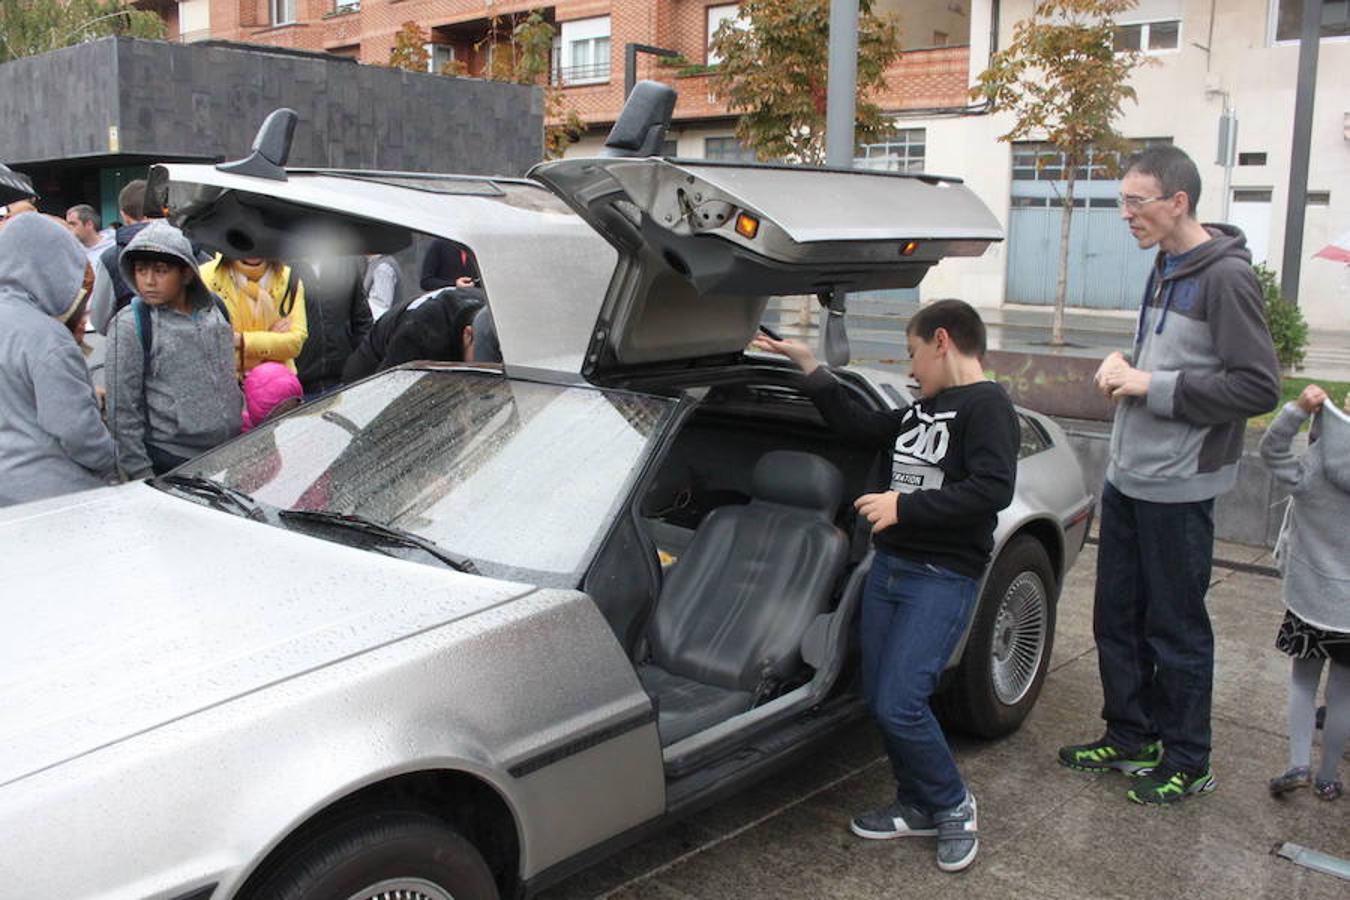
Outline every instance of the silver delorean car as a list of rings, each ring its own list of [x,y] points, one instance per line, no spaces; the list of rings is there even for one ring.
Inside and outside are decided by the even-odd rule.
[[[151,900],[442,900],[528,896],[718,796],[765,776],[861,715],[856,634],[860,594],[871,559],[868,526],[849,501],[890,481],[891,455],[837,440],[802,392],[802,375],[782,359],[745,352],[772,297],[914,286],[943,257],[976,255],[1002,236],[994,216],[956,178],[669,160],[648,156],[662,132],[624,114],[611,139],[614,156],[543,163],[522,179],[286,169],[287,117],[261,132],[252,158],[234,164],[157,166],[150,190],[195,240],[235,255],[289,255],[294,234],[319,232],[367,252],[395,252],[425,238],[453,240],[476,254],[505,364],[411,363],[357,382],[238,437],[164,477],[0,510],[0,580],[5,595],[0,664],[0,878],[6,896]],[[1058,591],[1085,538],[1093,504],[1064,433],[1048,418],[1024,410],[1016,499],[1001,515],[978,609],[937,702],[948,726],[992,738],[1016,729],[1037,699],[1051,653]],[[897,376],[842,367],[836,373],[860,402],[885,410],[908,402]]]

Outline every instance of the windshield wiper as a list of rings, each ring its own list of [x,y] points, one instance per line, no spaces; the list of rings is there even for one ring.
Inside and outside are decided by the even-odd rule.
[[[246,493],[227,486],[205,476],[180,473],[171,473],[151,479],[153,485],[173,488],[189,495],[209,500],[218,508],[229,506],[242,513],[245,517],[259,521],[265,520],[266,516],[260,504]]]
[[[382,524],[358,515],[319,510],[288,509],[279,512],[281,519],[323,524],[343,528],[382,539],[386,542],[419,549],[459,571],[475,575],[480,574],[472,560],[446,550],[433,542],[408,531]]]

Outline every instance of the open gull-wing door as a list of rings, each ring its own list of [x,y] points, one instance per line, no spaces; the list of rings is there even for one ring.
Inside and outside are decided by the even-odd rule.
[[[528,176],[551,188],[619,250],[619,263],[591,337],[584,373],[590,380],[604,382],[635,368],[718,360],[739,353],[754,336],[769,296],[915,287],[931,267],[947,256],[979,256],[991,242],[1003,239],[1000,226],[988,208],[959,180],[932,176],[765,165],[752,166],[649,159],[569,159],[538,165]]]

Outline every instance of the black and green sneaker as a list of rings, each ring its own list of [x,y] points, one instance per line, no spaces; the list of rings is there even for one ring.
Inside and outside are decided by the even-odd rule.
[[[1119,771],[1132,776],[1144,775],[1150,772],[1160,763],[1162,756],[1162,747],[1159,741],[1151,742],[1138,749],[1127,749],[1114,744],[1104,738],[1092,743],[1061,747],[1058,752],[1058,758],[1061,764],[1077,770],[1090,772]]]
[[[1194,774],[1177,770],[1156,772],[1143,778],[1127,791],[1126,795],[1129,800],[1142,804],[1164,805],[1176,803],[1190,796],[1211,792],[1216,786],[1216,782],[1207,766],[1201,774]]]

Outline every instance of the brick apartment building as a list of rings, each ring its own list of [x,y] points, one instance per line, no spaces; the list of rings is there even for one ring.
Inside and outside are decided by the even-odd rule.
[[[480,0],[135,0],[162,13],[181,41],[211,38],[302,48],[384,63],[402,22],[415,21],[428,33],[433,70],[455,60],[471,75],[483,73],[491,47],[492,21],[540,10],[558,28],[551,78],[590,130],[567,154],[594,154],[622,105],[625,43],[641,43],[674,50],[683,57],[682,68],[660,65],[653,56],[638,55],[637,76],[671,82],[681,95],[664,156],[741,159],[749,154],[734,138],[735,117],[708,96],[708,35],[738,7],[727,0],[566,0],[494,3]],[[1205,188],[1197,211],[1203,220],[1236,223],[1245,233],[1255,261],[1280,265],[1284,243],[1302,0],[1142,0],[1118,18],[1117,43],[1145,50],[1152,63],[1130,77],[1139,101],[1124,107],[1117,129],[1139,143],[1170,142],[1185,149],[1199,164]],[[918,290],[924,299],[959,296],[982,306],[1051,303],[1057,278],[1063,168],[1056,153],[1037,141],[1001,142],[1012,123],[1007,115],[968,106],[967,89],[1034,6],[1034,0],[875,0],[875,10],[899,14],[904,55],[890,72],[881,105],[896,116],[897,132],[885,144],[860,147],[858,165],[962,177],[1002,220],[1008,239],[978,258],[950,261],[934,269]],[[1350,22],[1347,0],[1324,0],[1303,244],[1300,304],[1314,326],[1345,329],[1350,305],[1350,268],[1312,255],[1350,225]],[[1118,219],[1119,178],[1095,163],[1079,173],[1071,238],[1068,302],[1075,307],[1133,309],[1152,255],[1138,249]],[[1235,158],[1227,168],[1215,160],[1218,125],[1225,108],[1240,119]]]
[[[470,77],[483,74],[493,51],[494,34],[509,35],[511,21],[538,9],[557,28],[551,80],[562,89],[565,105],[575,110],[590,129],[574,152],[590,152],[598,145],[623,104],[625,45],[635,43],[675,50],[681,57],[678,65],[665,64],[652,55],[639,54],[636,75],[672,83],[680,93],[669,151],[685,157],[742,158],[751,155],[733,138],[734,117],[710,95],[706,66],[717,61],[709,57],[709,36],[725,18],[734,17],[739,4],[720,0],[508,0],[265,0],[138,0],[138,5],[159,11],[169,24],[171,39],[240,41],[331,53],[378,65],[386,61],[402,23],[414,20],[429,34],[430,69],[437,71],[453,59]],[[891,112],[964,108],[971,74],[971,0],[878,0],[877,11],[899,15],[906,52],[888,75],[888,89],[880,101]],[[898,168],[921,168],[922,146],[907,146],[903,134],[895,146],[871,150],[878,163]]]

